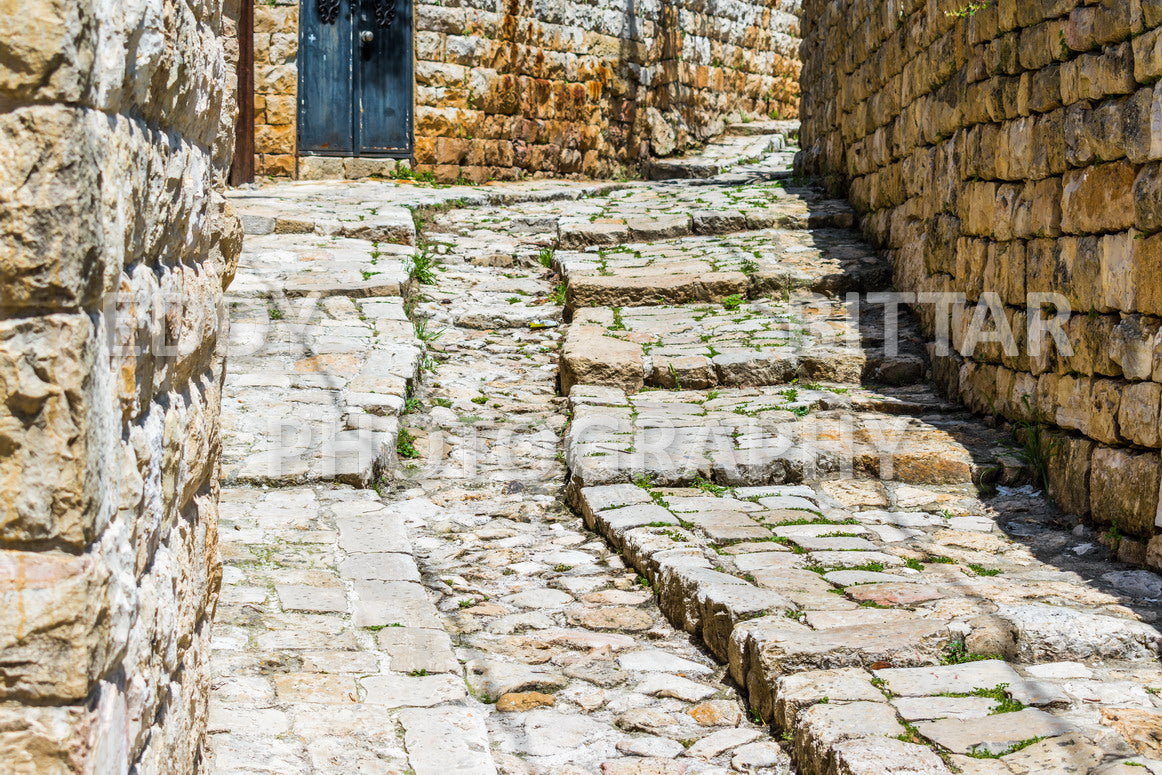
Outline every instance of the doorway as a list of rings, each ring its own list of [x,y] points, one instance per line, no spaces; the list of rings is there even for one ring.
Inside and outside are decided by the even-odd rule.
[[[412,0],[301,0],[298,101],[298,149],[300,154],[405,158],[413,154],[413,93]]]

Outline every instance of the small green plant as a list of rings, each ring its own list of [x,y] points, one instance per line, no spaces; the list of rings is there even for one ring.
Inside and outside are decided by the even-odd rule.
[[[741,296],[737,294],[733,294],[726,297],[722,301],[722,306],[729,311],[734,311],[740,308],[743,304],[743,300]]]
[[[978,759],[998,759],[1026,748],[1047,739],[1046,737],[1042,736],[1027,739],[1014,744],[1001,751],[993,753],[985,749],[974,748],[967,753],[967,756]]]
[[[410,258],[408,269],[410,277],[420,284],[434,284],[436,280],[435,268],[438,262],[425,245]]]
[[[555,253],[555,248],[547,247],[541,249],[538,254],[538,261],[540,265],[546,268],[551,268],[552,266]]]
[[[1039,408],[1033,407],[1027,394],[1021,397],[1030,419],[1026,421],[1015,422],[1015,439],[1018,445],[1018,456],[1032,468],[1037,486],[1046,487],[1049,479],[1048,469],[1050,460],[1056,455],[1060,448],[1061,442],[1060,438],[1053,436],[1047,429],[1045,420]]]
[[[612,310],[613,323],[608,329],[612,331],[622,331],[627,330],[622,317],[622,311],[620,307],[612,307],[611,312]]]
[[[958,9],[946,12],[947,16],[959,18],[971,18],[990,7],[990,0],[986,0],[983,2],[971,3]]]
[[[699,475],[692,480],[691,485],[706,492],[716,495],[721,495],[728,492],[729,488],[715,484]]]
[[[951,641],[942,654],[942,662],[945,664],[964,664],[973,662],[997,659],[1001,659],[1001,657],[994,655],[976,654],[970,653],[962,640]]]
[[[464,599],[457,602],[460,609],[466,609],[471,607],[475,605],[475,601],[470,599]]]
[[[428,343],[435,341],[444,335],[446,329],[432,330],[429,329],[429,320],[425,318],[416,320],[413,325],[416,338],[423,342]]]
[[[920,735],[918,729],[913,725],[905,721],[902,725],[906,732],[897,736],[897,739],[904,742],[915,743],[922,743],[923,739]]]
[[[924,567],[922,563],[918,560],[914,558],[908,558],[905,562],[906,567],[918,571],[923,571]]]
[[[562,305],[566,302],[566,285],[563,281],[556,284],[548,296],[548,301],[553,304]]]
[[[978,564],[971,563],[967,566],[976,576],[989,577],[998,575],[1002,572],[998,569],[988,568]]]
[[[420,457],[420,454],[414,445],[415,438],[413,434],[406,428],[401,427],[397,437],[396,450],[399,457],[407,459],[414,459]]]
[[[487,404],[489,400],[487,396],[481,395],[474,397],[470,399],[472,403],[476,404],[481,405]]]
[[[280,308],[270,301],[267,306],[269,319],[272,320],[279,320],[283,319],[284,315]]]
[[[1116,550],[1120,545],[1122,539],[1122,535],[1115,520],[1103,534],[1103,537],[1107,545],[1112,549]]]
[[[573,566],[562,563],[559,563],[553,567],[553,570],[558,573],[563,573],[567,572],[571,570]]]

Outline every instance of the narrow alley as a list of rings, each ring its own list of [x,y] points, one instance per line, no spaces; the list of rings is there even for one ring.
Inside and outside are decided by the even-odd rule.
[[[849,207],[792,178],[784,136],[742,127],[720,147],[657,174],[704,176],[645,183],[526,182],[475,187],[423,187],[385,183],[285,183],[233,193],[248,237],[229,299],[234,327],[223,412],[222,595],[214,630],[210,734],[218,773],[550,774],[1088,772],[1102,761],[1126,768],[1148,747],[1135,723],[1158,705],[1157,575],[1118,567],[1089,529],[1064,517],[1029,484],[1029,469],[1007,437],[930,389],[924,344],[902,312],[885,334],[885,308],[866,299],[890,286],[889,267],[859,236]]]

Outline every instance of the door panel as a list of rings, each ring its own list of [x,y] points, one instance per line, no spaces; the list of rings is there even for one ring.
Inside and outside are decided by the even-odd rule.
[[[325,23],[320,18],[318,6],[320,0],[303,0],[300,10],[300,29],[298,101],[299,105],[298,148],[301,153],[352,155],[355,150],[353,118],[354,108],[353,73],[353,14],[347,2],[340,2],[338,14],[333,23]]]
[[[375,0],[351,0],[359,3],[359,19],[357,23],[355,56],[356,84],[356,137],[359,154],[365,155],[409,156],[411,152],[413,90],[412,17],[412,0],[395,0],[395,16],[389,27],[378,27],[374,11]],[[370,31],[372,38],[366,43],[359,37]]]

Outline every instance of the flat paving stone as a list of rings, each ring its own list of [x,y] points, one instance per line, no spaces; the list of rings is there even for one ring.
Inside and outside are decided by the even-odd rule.
[[[897,695],[913,697],[939,694],[943,692],[959,692],[966,693],[981,689],[991,689],[1003,684],[1007,686],[1021,681],[1021,676],[1007,663],[997,660],[988,660],[964,664],[904,669],[888,669],[876,671],[876,676],[884,681],[888,690]]]
[[[992,754],[1002,754],[1008,752],[1013,746],[1035,738],[1053,737],[1069,733],[1075,729],[1075,725],[1066,720],[1036,709],[1026,709],[1020,711],[967,720],[953,719],[919,723],[915,725],[921,735],[946,749],[955,753],[966,754],[976,752]]]

